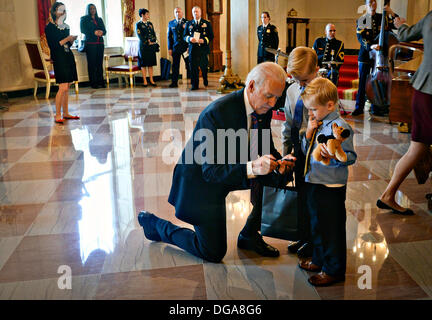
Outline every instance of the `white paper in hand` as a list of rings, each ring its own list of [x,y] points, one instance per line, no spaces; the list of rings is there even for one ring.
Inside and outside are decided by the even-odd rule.
[[[200,38],[200,33],[198,32],[194,32],[194,35],[193,37],[198,43]]]

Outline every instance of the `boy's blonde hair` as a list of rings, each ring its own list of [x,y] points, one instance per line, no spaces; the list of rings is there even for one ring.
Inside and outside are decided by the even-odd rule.
[[[316,52],[311,48],[300,46],[294,49],[290,54],[288,59],[287,72],[289,75],[296,77],[303,75],[305,73],[310,74],[315,72],[318,65],[318,58]]]
[[[319,77],[314,79],[307,85],[305,89],[301,95],[303,101],[309,100],[316,104],[321,106],[325,106],[329,101],[333,101],[335,104],[339,101],[337,88],[330,80],[326,78]]]

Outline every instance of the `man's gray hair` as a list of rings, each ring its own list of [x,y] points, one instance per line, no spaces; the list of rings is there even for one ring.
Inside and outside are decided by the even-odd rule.
[[[261,87],[264,83],[266,81],[272,80],[280,82],[281,84],[285,84],[287,75],[283,68],[279,65],[273,62],[264,62],[259,64],[252,69],[247,76],[246,83],[247,88],[252,79],[257,87]]]
[[[325,28],[326,33],[327,32],[327,28],[328,29],[333,25],[335,24],[332,23],[328,23]]]

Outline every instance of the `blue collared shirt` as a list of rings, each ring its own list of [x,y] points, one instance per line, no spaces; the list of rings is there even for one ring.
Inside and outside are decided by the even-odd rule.
[[[350,135],[342,144],[343,149],[347,155],[347,162],[342,163],[332,158],[328,166],[316,161],[311,154],[310,159],[310,167],[305,177],[305,181],[310,183],[327,185],[338,184],[346,185],[348,178],[348,166],[355,163],[357,156],[354,150],[353,139],[354,131],[348,123],[340,117],[337,110],[327,115],[322,121],[322,123],[317,132],[316,137],[320,134],[323,134],[327,136],[332,135],[332,124],[336,122],[338,126],[342,126],[350,131]],[[309,142],[304,135],[303,137],[302,142],[302,149],[305,155],[309,147]],[[315,140],[312,150],[317,146],[316,138]]]

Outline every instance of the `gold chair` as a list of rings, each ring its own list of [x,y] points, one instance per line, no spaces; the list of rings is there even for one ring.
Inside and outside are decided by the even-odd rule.
[[[105,55],[105,66],[107,86],[109,87],[109,75],[112,74],[117,75],[120,77],[129,77],[130,87],[133,88],[134,78],[136,74],[141,74],[141,69],[137,65],[133,63],[138,61],[138,50],[139,42],[138,38],[131,37],[127,37],[125,47],[124,54],[109,55]],[[109,59],[123,57],[126,64],[114,66],[109,66]],[[119,80],[119,86],[121,81]]]
[[[31,63],[33,69],[34,79],[34,95],[36,98],[38,86],[38,82],[46,83],[46,94],[45,98],[48,99],[49,97],[51,85],[55,85],[56,83],[54,71],[49,69],[48,61],[51,65],[52,60],[44,58],[39,40],[24,40]],[[77,96],[79,92],[78,87],[78,81],[74,81]]]

